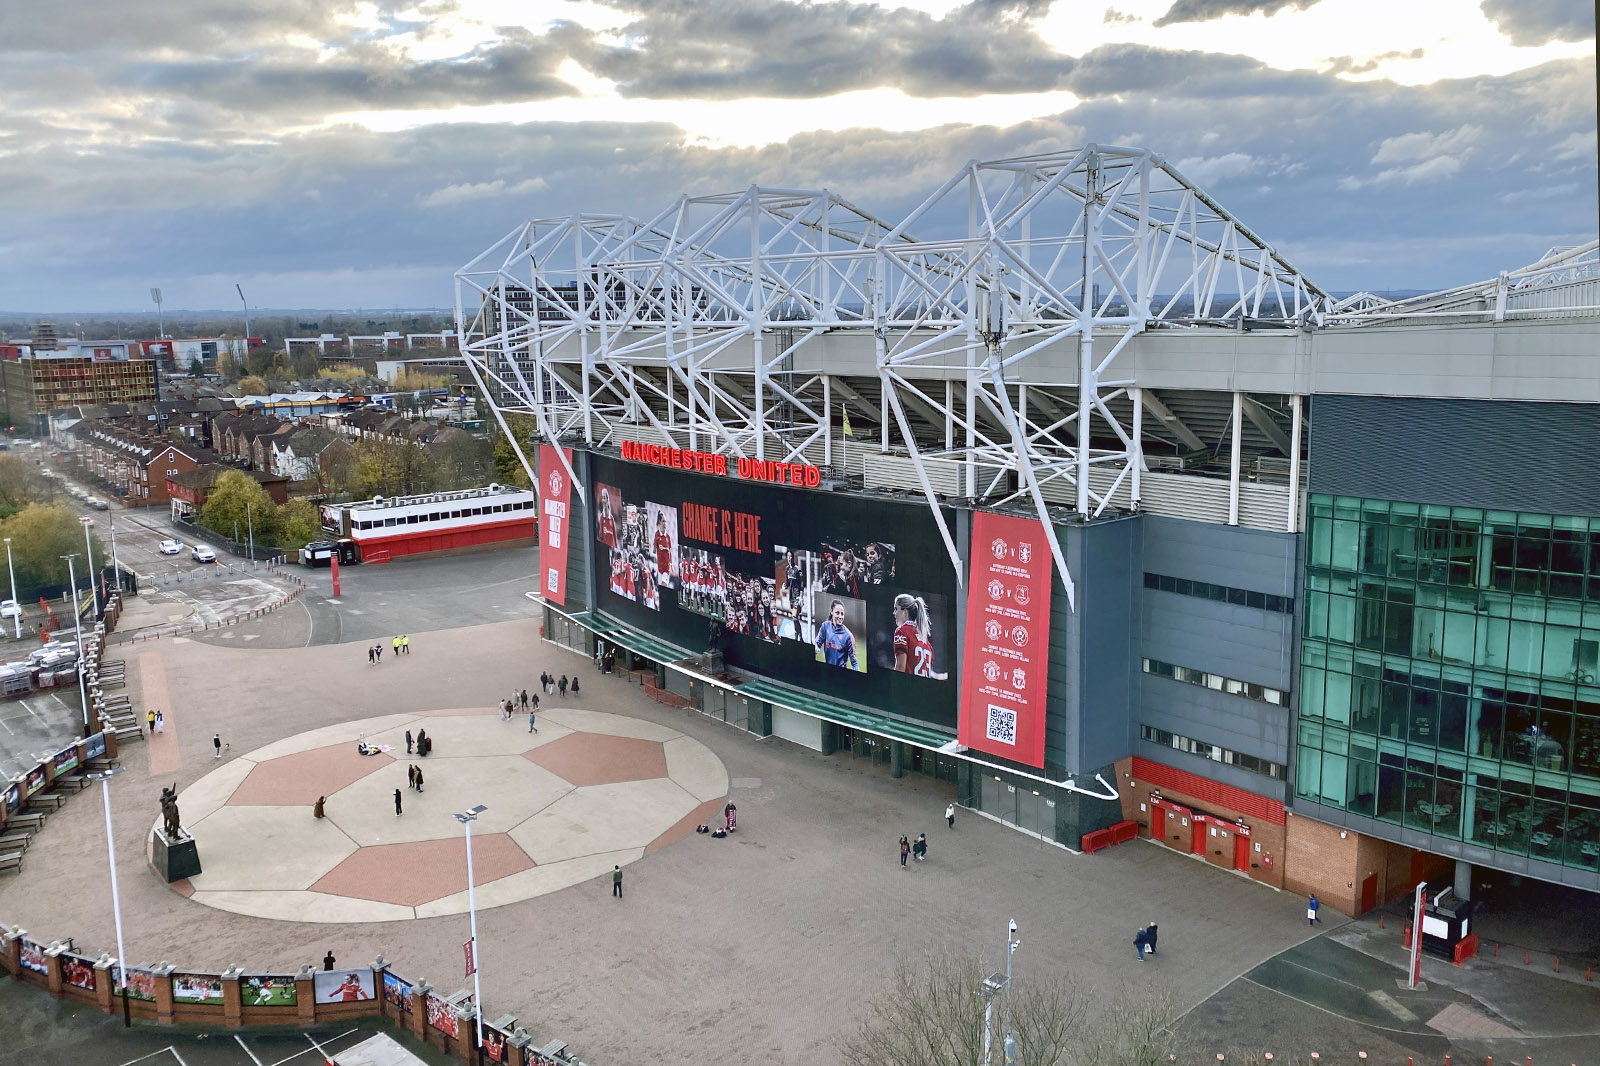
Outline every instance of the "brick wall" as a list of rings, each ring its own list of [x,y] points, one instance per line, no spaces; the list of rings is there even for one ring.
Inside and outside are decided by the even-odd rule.
[[[1370,878],[1373,882],[1372,905],[1377,906],[1409,896],[1419,879],[1442,885],[1453,880],[1454,860],[1290,813],[1288,824],[1285,888],[1303,895],[1318,894],[1319,901],[1345,914],[1360,914],[1364,885]]]
[[[1252,879],[1274,887],[1283,888],[1286,846],[1282,808],[1270,800],[1134,756],[1116,763],[1124,818],[1139,822],[1141,836],[1151,837],[1152,812],[1150,798],[1152,791],[1158,791],[1163,799],[1200,813],[1241,821],[1249,830],[1249,868],[1246,872]],[[1206,827],[1206,863],[1222,869],[1234,870],[1234,831],[1226,826]],[[1168,828],[1162,843],[1184,854],[1192,853],[1193,823],[1187,826],[1170,814],[1166,818]]]

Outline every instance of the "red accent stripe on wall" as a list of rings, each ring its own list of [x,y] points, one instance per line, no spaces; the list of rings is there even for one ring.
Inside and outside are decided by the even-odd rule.
[[[1168,789],[1210,804],[1278,825],[1284,825],[1286,821],[1283,803],[1232,786],[1148,760],[1134,755],[1132,770],[1133,778],[1161,789]]]

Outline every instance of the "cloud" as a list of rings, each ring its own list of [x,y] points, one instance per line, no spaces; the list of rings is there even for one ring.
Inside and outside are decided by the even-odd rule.
[[[1518,46],[1534,47],[1553,41],[1582,41],[1595,37],[1595,18],[1593,6],[1585,0],[1483,0],[1481,7],[1484,16],[1494,23],[1501,33]]]
[[[1186,177],[1203,187],[1213,185],[1230,179],[1250,174],[1260,169],[1262,165],[1261,161],[1244,152],[1230,152],[1219,156],[1185,158],[1176,164],[1177,169]]]
[[[1137,16],[1119,11],[1114,8],[1107,8],[1102,19],[1102,24],[1110,26],[1119,25],[1124,25],[1141,21]]]
[[[893,87],[913,96],[947,97],[972,93],[1034,92],[1056,88],[1074,64],[1036,34],[1033,23],[1048,12],[1049,0],[974,0],[939,18],[912,9],[851,2],[813,4],[779,0],[609,0],[634,18],[617,32],[618,44],[597,46],[584,62],[591,71],[615,82],[625,97],[716,99],[751,96],[794,97],[829,95],[870,87]]]
[[[1152,23],[1156,28],[1174,24],[1210,21],[1232,15],[1248,16],[1257,13],[1270,16],[1285,8],[1300,11],[1315,5],[1320,0],[1175,0],[1166,13]]]
[[[1425,49],[1419,47],[1407,51],[1393,50],[1359,59],[1351,56],[1343,56],[1332,58],[1323,66],[1319,68],[1321,72],[1335,74],[1364,74],[1372,72],[1384,63],[1397,60],[1420,60],[1425,54]]]
[[[433,190],[420,198],[419,203],[425,207],[448,207],[475,200],[530,195],[544,191],[548,186],[544,178],[534,177],[508,186],[504,179],[496,179],[490,182],[454,184]]]
[[[1591,129],[1586,131],[1575,131],[1558,141],[1550,147],[1551,158],[1558,161],[1577,159],[1592,160],[1596,158],[1597,144],[1596,130]]]
[[[1375,165],[1431,159],[1435,157],[1458,154],[1469,150],[1482,138],[1484,131],[1480,125],[1469,124],[1447,132],[1436,134],[1416,132],[1384,139],[1370,160]]]

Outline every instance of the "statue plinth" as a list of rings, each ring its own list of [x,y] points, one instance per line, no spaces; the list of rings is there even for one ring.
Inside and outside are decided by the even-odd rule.
[[[154,844],[152,852],[152,860],[155,867],[165,878],[168,883],[197,875],[202,872],[196,842],[192,836],[183,834],[176,838],[169,837],[163,829],[157,828],[154,833]]]

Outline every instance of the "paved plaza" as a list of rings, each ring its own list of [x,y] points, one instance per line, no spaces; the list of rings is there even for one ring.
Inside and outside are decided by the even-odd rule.
[[[1100,999],[1163,996],[1209,1044],[1303,1050],[1303,1041],[1361,1041],[1370,1034],[1317,1001],[1286,995],[1263,965],[1286,950],[1323,943],[1304,923],[1303,901],[1142,841],[1079,857],[962,810],[952,831],[941,817],[952,786],[916,775],[896,781],[866,760],[820,754],[651,702],[623,676],[600,676],[586,658],[541,641],[537,622],[526,618],[411,635],[412,654],[368,664],[365,642],[287,647],[165,639],[127,648],[134,703],[166,710],[166,732],[123,751],[128,772],[112,782],[127,952],[134,963],[170,961],[186,969],[288,971],[333,952],[342,966],[385,956],[404,977],[427,980],[446,994],[471,983],[462,973],[464,844],[452,811],[489,806],[475,835],[482,987],[488,1015],[512,1014],[540,1041],[560,1037],[593,1066],[720,1061],[798,1063],[822,1059],[887,983],[896,959],[945,948],[978,951],[999,968],[1008,918],[1020,923],[1017,981],[1067,973]],[[52,816],[21,874],[0,880],[0,918],[46,940],[72,935],[81,951],[114,946],[101,805],[90,790]],[[153,874],[143,855],[161,786],[175,782],[206,871],[175,891]],[[494,708],[514,688],[533,688],[542,669],[583,679],[581,697],[546,697],[534,737],[524,716],[501,722]],[[422,794],[405,790],[405,729],[436,737]],[[721,841],[688,831],[727,797],[739,805],[739,832]],[[1140,965],[1130,942],[1136,926],[1161,923],[1161,956]],[[928,833],[928,862],[900,868],[898,837]],[[612,899],[609,870],[625,853],[625,898]],[[319,824],[308,805],[324,794],[329,818]],[[359,736],[390,751],[359,756]],[[407,594],[391,589],[382,594],[403,612]],[[393,788],[403,792],[405,815],[393,816]],[[1337,915],[1321,930],[1344,935]],[[1385,962],[1372,980],[1394,982]]]

